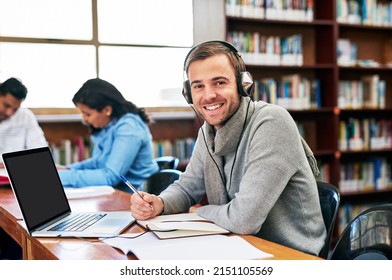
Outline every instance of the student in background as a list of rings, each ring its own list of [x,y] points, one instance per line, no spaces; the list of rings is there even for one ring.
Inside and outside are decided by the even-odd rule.
[[[33,113],[29,109],[21,107],[22,102],[25,100],[28,91],[21,81],[13,77],[10,78],[0,85],[0,154],[7,152],[40,147],[47,146],[47,142],[44,136],[44,133],[40,127]],[[3,168],[3,164],[0,156],[0,167]]]
[[[136,219],[145,220],[159,215],[186,212],[195,212],[218,225],[238,234],[252,234],[268,240],[312,254],[318,255],[324,244],[326,230],[322,216],[315,176],[318,171],[313,153],[301,137],[294,121],[288,112],[282,107],[262,102],[251,101],[253,81],[236,49],[228,43],[219,41],[204,42],[192,49],[185,59],[184,68],[188,78],[184,83],[183,93],[187,101],[205,121],[200,130],[191,159],[185,171],[176,182],[171,185],[158,196],[141,192],[143,199],[133,194],[131,198],[131,213]],[[206,195],[209,204],[201,206],[197,204]]]
[[[47,146],[47,142],[42,131],[34,115],[29,109],[21,107],[22,102],[25,100],[28,91],[25,85],[19,80],[12,77],[0,84],[0,154],[7,152]],[[21,259],[21,248],[12,238],[8,236],[3,229],[0,229],[0,259]],[[0,168],[4,168],[1,156],[0,157]]]
[[[110,185],[129,192],[128,187],[121,181],[120,174],[127,178],[136,188],[141,188],[145,179],[158,171],[159,167],[153,159],[153,152],[152,137],[148,126],[149,120],[148,116],[143,109],[126,100],[117,88],[105,80],[97,78],[86,81],[74,96],[72,101],[81,112],[83,121],[90,129],[93,148],[91,158],[59,168],[60,178],[64,186],[76,187],[89,186]]]

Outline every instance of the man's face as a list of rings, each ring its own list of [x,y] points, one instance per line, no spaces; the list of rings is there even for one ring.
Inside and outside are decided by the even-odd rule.
[[[235,112],[239,106],[240,102],[240,97],[237,89],[235,72],[231,65],[228,57],[224,54],[219,54],[203,60],[199,60],[191,62],[188,69],[188,77],[190,84],[193,103],[195,108],[205,121],[217,129],[221,128],[224,124]]]
[[[11,94],[9,93],[8,93],[4,95],[0,95],[0,121],[6,120],[7,119],[14,115],[21,105],[22,101],[18,99]]]

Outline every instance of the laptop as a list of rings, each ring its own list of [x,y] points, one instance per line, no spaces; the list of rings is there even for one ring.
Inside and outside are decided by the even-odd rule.
[[[36,237],[108,237],[117,236],[136,220],[131,215],[130,211],[97,212],[75,213],[71,209],[60,179],[49,147],[38,148],[6,153],[2,154],[3,161],[15,196],[21,210],[25,224],[30,235]],[[82,220],[86,220],[84,224],[82,226]]]

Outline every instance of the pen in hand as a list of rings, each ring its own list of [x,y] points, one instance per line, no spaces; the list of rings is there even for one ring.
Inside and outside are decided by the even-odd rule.
[[[134,193],[135,193],[143,200],[144,200],[143,197],[137,190],[124,176],[120,174],[121,175],[119,175],[122,180],[133,192]],[[153,208],[152,205],[150,205],[150,208],[153,212]]]

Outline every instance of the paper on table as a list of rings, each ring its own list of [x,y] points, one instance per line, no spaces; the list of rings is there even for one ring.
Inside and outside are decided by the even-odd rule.
[[[76,188],[70,187],[66,187],[64,188],[67,198],[70,199],[86,198],[93,197],[110,194],[114,192],[114,188],[110,186],[88,186],[84,187],[80,187]]]
[[[113,247],[120,249],[124,254],[133,253],[139,260],[235,260],[258,259],[273,257],[273,255],[262,251],[253,246],[245,240],[238,236],[213,235],[162,240],[158,239],[152,232],[148,232],[143,235],[136,238],[129,239],[121,237],[102,239],[103,242]]]

